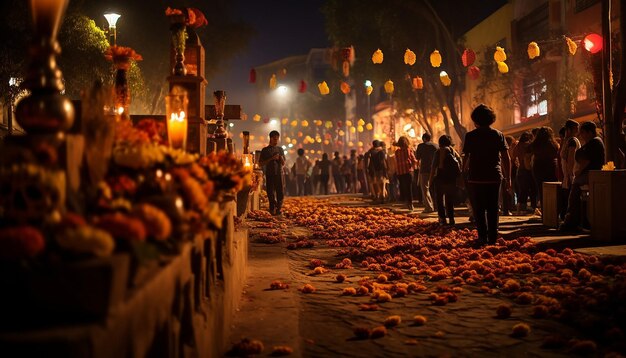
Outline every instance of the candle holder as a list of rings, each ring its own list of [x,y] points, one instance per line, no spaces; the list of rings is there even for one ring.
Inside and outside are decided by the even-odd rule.
[[[188,101],[187,94],[183,91],[175,87],[171,94],[165,97],[166,109],[166,119],[167,123],[168,141],[171,148],[186,150],[186,144],[188,128],[188,117],[187,113]]]
[[[222,90],[214,91],[215,102],[216,120],[217,118],[216,124],[216,128],[214,132],[214,138],[227,138],[227,133],[225,129],[223,120],[224,116],[225,103],[226,99],[226,92]]]
[[[73,123],[75,113],[72,103],[68,98],[61,94],[64,89],[62,74],[57,65],[56,57],[60,52],[60,47],[57,40],[58,29],[69,0],[31,0],[30,2],[35,31],[33,44],[31,48],[31,62],[25,77],[24,88],[29,89],[32,93],[18,103],[15,110],[16,121],[28,134],[54,134],[65,131],[70,128]]]

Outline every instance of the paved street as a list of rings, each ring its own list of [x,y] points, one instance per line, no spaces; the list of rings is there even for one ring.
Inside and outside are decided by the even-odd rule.
[[[264,355],[277,355],[293,350],[294,356],[555,356],[625,354],[623,339],[626,291],[624,259],[626,247],[594,242],[584,235],[562,235],[541,225],[539,216],[502,217],[502,239],[494,246],[473,248],[475,233],[462,216],[456,227],[440,226],[433,215],[426,216],[404,210],[398,205],[371,206],[358,195],[319,198],[287,199],[283,217],[275,218],[263,211],[250,214],[251,239],[248,281],[238,314],[235,318],[231,342],[236,343],[245,338],[262,342]]]

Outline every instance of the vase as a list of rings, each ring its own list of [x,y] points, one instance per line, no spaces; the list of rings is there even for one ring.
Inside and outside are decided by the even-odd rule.
[[[170,27],[172,34],[172,45],[175,51],[175,62],[174,66],[172,70],[172,74],[178,76],[182,76],[186,75],[187,71],[184,62],[185,57],[184,54],[185,48],[185,44],[187,36],[185,23],[185,19],[184,15],[174,15],[170,17],[171,27]]]

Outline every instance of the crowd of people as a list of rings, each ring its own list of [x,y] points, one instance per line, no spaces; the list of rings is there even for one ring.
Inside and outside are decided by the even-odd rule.
[[[331,193],[361,193],[371,198],[373,203],[396,202],[405,204],[408,210],[413,211],[415,201],[424,207],[423,213],[437,212],[441,224],[455,224],[455,205],[466,203],[471,220],[476,222],[479,244],[495,243],[498,233],[499,215],[541,214],[544,182],[561,182],[560,202],[561,230],[577,230],[582,225],[581,194],[588,181],[589,170],[599,170],[605,162],[604,145],[592,121],[580,123],[570,119],[566,121],[556,137],[551,127],[538,127],[515,138],[492,128],[497,115],[487,106],[479,104],[470,115],[476,128],[466,134],[462,144],[462,150],[458,153],[450,135],[441,135],[434,144],[429,133],[422,134],[422,142],[413,148],[408,138],[403,136],[389,149],[383,141],[374,140],[368,151],[358,155],[354,149],[347,156],[335,151],[331,160],[327,153],[314,162],[307,158],[303,149],[298,150],[298,157],[292,165],[285,165],[284,153],[278,145],[279,133],[273,130],[270,134],[270,145],[261,152],[260,165],[264,167],[271,212],[280,215],[284,189],[290,196],[327,195]]]

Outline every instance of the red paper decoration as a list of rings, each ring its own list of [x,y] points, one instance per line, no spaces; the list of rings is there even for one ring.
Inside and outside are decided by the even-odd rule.
[[[470,49],[465,49],[462,55],[462,62],[465,67],[471,66],[475,61],[476,59],[476,55],[474,51]]]
[[[301,93],[305,93],[307,89],[307,85],[305,81],[303,80],[301,80],[299,85],[298,92]]]
[[[256,71],[253,67],[250,71],[249,76],[249,83],[256,83]]]
[[[479,78],[480,74],[480,69],[476,66],[470,66],[468,69],[468,73],[469,77],[473,80],[477,80]]]

